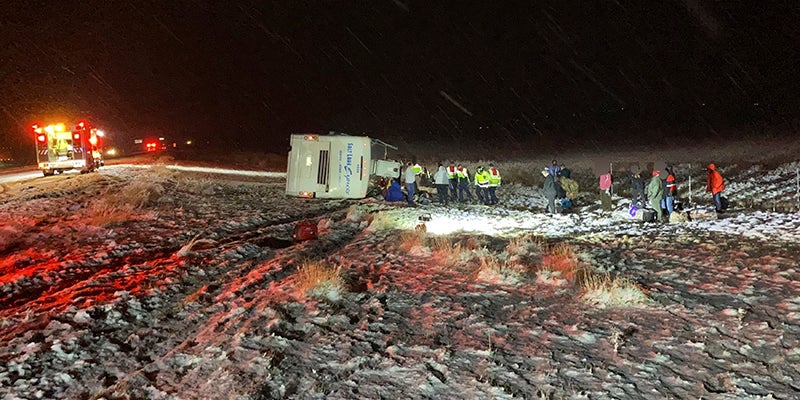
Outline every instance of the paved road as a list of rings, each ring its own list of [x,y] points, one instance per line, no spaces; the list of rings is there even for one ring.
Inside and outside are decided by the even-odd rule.
[[[196,172],[218,174],[255,176],[259,177],[282,178],[286,177],[286,172],[253,171],[232,169],[174,165],[166,165],[166,168],[175,170]],[[19,168],[16,169],[0,172],[0,183],[16,182],[43,177],[42,173],[38,169],[28,168],[30,169]],[[150,164],[117,164],[115,165],[106,165],[100,169],[119,168],[151,168]],[[76,171],[66,171],[65,174],[80,174]]]

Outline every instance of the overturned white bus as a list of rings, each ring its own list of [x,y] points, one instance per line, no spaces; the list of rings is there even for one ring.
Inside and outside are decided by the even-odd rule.
[[[385,158],[389,149],[397,148],[378,140],[367,137],[338,134],[323,135],[309,134],[291,134],[290,149],[288,156],[286,194],[290,196],[313,198],[329,198],[358,199],[366,197],[376,177],[395,178],[400,176],[401,163],[378,158]]]

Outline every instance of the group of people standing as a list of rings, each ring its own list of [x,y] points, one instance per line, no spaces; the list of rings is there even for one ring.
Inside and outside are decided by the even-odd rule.
[[[564,164],[558,164],[557,160],[553,160],[550,165],[543,169],[541,172],[544,178],[543,189],[543,193],[547,200],[546,213],[553,214],[557,213],[560,207],[561,210],[572,208],[579,190],[579,184],[575,180],[571,178],[571,170],[567,168]],[[557,198],[559,201],[559,208],[557,208],[556,202]]]
[[[646,186],[637,165],[631,168],[631,176],[630,180],[631,190],[631,207],[644,208],[647,200],[649,204],[655,212],[658,221],[662,221],[674,212],[675,200],[677,193],[677,187],[675,183],[675,177],[672,166],[665,166],[663,170],[655,169],[652,172],[652,177]]]
[[[638,167],[634,166],[631,170],[631,207],[645,208],[645,202],[649,200],[649,204],[655,212],[658,221],[668,220],[675,210],[677,187],[673,166],[664,166],[662,170],[656,169],[652,170],[652,177],[646,186]],[[721,193],[725,188],[724,181],[721,174],[716,168],[715,164],[711,163],[707,167],[707,179],[706,192],[711,193],[715,204],[715,211],[720,214],[724,209]]]
[[[448,167],[440,163],[432,178],[437,191],[438,202],[448,207],[451,203],[474,204],[476,196],[478,204],[491,205],[498,204],[497,189],[503,180],[500,173],[493,163],[488,163],[488,167],[478,166],[474,175],[464,166],[451,161]],[[668,220],[675,210],[677,193],[676,177],[672,166],[666,165],[653,171],[651,179],[646,183],[638,166],[632,166],[630,171],[631,207],[644,208],[649,205],[655,213],[658,221]],[[543,193],[547,200],[546,212],[552,214],[557,213],[556,199],[561,210],[573,207],[580,186],[571,176],[571,170],[553,160],[551,164],[541,171],[544,178]],[[391,181],[385,196],[387,201],[396,201],[395,197],[405,198],[410,206],[417,206],[415,199],[420,193],[420,185],[429,183],[430,179],[425,169],[417,163],[408,162],[402,176],[407,195],[403,195],[399,183],[395,180]],[[706,191],[712,195],[716,212],[721,213],[726,208],[721,194],[725,187],[723,177],[712,162],[707,167],[707,180]],[[611,210],[612,175],[610,171],[599,176],[600,196],[602,209]],[[474,186],[475,197],[471,194]]]
[[[451,203],[474,204],[476,196],[479,204],[490,205],[498,205],[497,189],[501,184],[502,178],[500,173],[493,163],[488,163],[488,167],[478,166],[474,175],[464,166],[451,161],[447,167],[440,163],[433,177],[433,183],[437,190],[438,203],[448,207]],[[408,162],[403,174],[407,195],[408,206],[416,206],[415,193],[419,190],[419,186],[422,181],[427,181],[427,171],[417,163]],[[473,186],[475,190],[475,198],[472,194]]]

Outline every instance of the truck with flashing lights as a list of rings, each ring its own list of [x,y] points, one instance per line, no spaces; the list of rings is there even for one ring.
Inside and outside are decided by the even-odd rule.
[[[61,123],[44,126],[33,124],[31,128],[35,136],[37,155],[37,164],[44,176],[49,176],[69,170],[77,169],[82,173],[94,171],[104,164],[98,145],[99,138],[98,130],[90,127],[86,122],[80,121],[73,128]]]
[[[354,136],[332,133],[328,135],[306,134],[292,134],[290,138],[290,150],[288,156],[286,194],[290,196],[309,198],[359,199],[366,197],[372,187],[377,185],[377,178],[399,178],[402,163],[386,159],[388,150],[397,148],[382,141],[364,136]]]

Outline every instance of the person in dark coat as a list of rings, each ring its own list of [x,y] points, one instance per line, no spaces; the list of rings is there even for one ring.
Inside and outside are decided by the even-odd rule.
[[[637,167],[632,172],[631,181],[631,205],[641,208],[645,206],[645,188],[644,181]]]
[[[549,173],[548,169],[542,170],[542,174],[545,178],[543,186],[543,193],[547,199],[548,203],[546,210],[546,212],[551,214],[555,214],[556,210],[555,205],[555,200],[558,194],[558,190],[557,190],[554,176]]]

